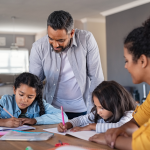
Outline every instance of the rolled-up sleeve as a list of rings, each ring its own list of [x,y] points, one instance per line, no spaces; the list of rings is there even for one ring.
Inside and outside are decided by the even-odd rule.
[[[133,133],[132,138],[132,149],[135,150],[149,150],[150,148],[150,118],[149,121],[142,126],[136,131]]]

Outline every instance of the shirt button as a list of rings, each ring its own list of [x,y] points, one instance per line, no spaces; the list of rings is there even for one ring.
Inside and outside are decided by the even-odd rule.
[[[58,69],[57,70],[58,72]]]
[[[27,116],[29,115],[27,114],[26,114]]]
[[[51,97],[52,97],[52,96],[51,95]]]
[[[5,118],[7,118],[6,116]]]
[[[55,84],[54,83],[54,85],[55,85]]]

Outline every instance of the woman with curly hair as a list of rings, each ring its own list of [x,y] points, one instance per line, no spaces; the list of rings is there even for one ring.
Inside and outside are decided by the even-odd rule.
[[[94,136],[89,140],[99,143],[107,144],[109,146],[113,148],[128,150],[132,149],[135,150],[149,150],[150,148],[150,93],[149,93],[144,103],[136,108],[133,114],[133,119],[132,119],[128,122],[122,126],[118,128],[113,128],[106,131],[105,135],[99,134]],[[129,33],[124,42],[124,51],[125,63],[125,67],[129,72],[131,74],[132,80],[134,84],[138,84],[144,82],[145,82],[150,85],[150,19],[149,19],[140,27],[135,29]]]
[[[27,72],[21,74],[16,78],[13,89],[14,89],[14,95],[4,95],[0,100],[0,126],[11,127],[17,127],[24,124],[34,125],[35,124],[56,124],[60,122],[61,122],[62,118],[61,117],[61,112],[60,110],[55,108],[49,104],[44,100],[42,100],[42,91],[43,87],[42,83],[37,76]],[[3,108],[4,108],[14,117],[12,117],[6,112],[5,112]],[[66,121],[68,120],[66,113],[64,116]]]

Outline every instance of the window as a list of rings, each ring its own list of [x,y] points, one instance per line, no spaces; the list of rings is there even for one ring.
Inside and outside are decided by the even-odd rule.
[[[26,49],[11,50],[9,49],[0,49],[0,71],[1,75],[3,73],[17,73],[28,72],[29,68],[29,51]]]

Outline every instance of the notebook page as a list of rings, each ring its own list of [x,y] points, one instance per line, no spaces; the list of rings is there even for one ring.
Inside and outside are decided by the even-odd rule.
[[[48,129],[44,129],[42,130],[46,131],[59,134],[64,135],[69,134],[67,135],[72,135],[73,136],[81,139],[86,140],[88,141],[90,137],[98,133],[95,132],[97,131],[86,131],[72,132],[70,130],[66,130],[68,131],[64,133],[58,132],[57,128],[50,128]]]
[[[81,139],[86,140],[88,141],[90,137],[94,136],[93,135],[97,134],[96,131],[81,131],[77,132],[70,132],[66,133],[68,134]]]
[[[63,135],[66,135],[66,132],[63,133],[59,132],[58,132],[57,128],[50,128],[48,129],[42,129],[45,131],[55,133]]]

